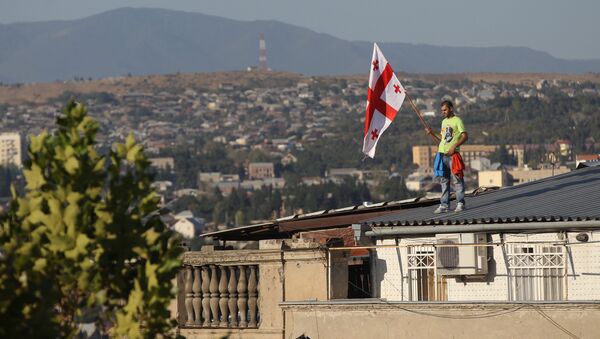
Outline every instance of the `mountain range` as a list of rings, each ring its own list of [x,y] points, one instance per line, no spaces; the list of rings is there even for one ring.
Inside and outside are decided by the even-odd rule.
[[[121,8],[77,20],[0,24],[0,81],[4,83],[45,82],[78,78],[102,78],[111,76],[160,74],[180,72],[204,72],[241,70],[258,64],[258,42],[260,33],[265,33],[268,65],[271,69],[311,75],[367,74],[372,52],[372,42],[343,40],[330,35],[275,21],[240,21],[202,14],[159,9],[137,8]],[[565,73],[600,72],[600,59],[588,60],[568,60],[556,58],[547,53],[523,47],[449,47],[418,44],[381,42],[379,46],[397,72],[416,73],[511,72],[544,73],[548,72]]]

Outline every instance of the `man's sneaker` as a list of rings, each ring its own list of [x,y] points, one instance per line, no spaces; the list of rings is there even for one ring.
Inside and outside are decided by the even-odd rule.
[[[448,207],[441,205],[435,210],[434,209],[434,213],[437,214],[445,213],[449,211]]]
[[[460,212],[466,209],[465,205],[464,204],[464,203],[459,202],[456,207],[454,211],[456,212]]]

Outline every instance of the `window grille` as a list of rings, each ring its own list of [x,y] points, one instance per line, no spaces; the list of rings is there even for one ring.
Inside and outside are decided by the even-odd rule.
[[[507,254],[509,273],[509,296],[511,300],[518,301],[549,301],[566,300],[566,271],[565,246],[549,244],[534,243],[530,244],[507,244]]]
[[[435,248],[432,246],[411,246],[407,248],[408,252],[407,260],[408,264],[409,296],[409,301],[436,301],[447,300],[447,286],[445,277],[437,275],[436,265]]]

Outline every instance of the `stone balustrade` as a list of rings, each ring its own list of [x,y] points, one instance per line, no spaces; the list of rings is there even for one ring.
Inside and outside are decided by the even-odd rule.
[[[327,296],[327,254],[319,244],[302,240],[265,240],[260,242],[259,249],[221,249],[210,246],[203,246],[201,250],[185,252],[182,257],[183,264],[177,278],[178,293],[175,313],[178,321],[178,333],[186,338],[209,339],[224,337],[262,339],[281,339],[284,335],[284,315],[278,303],[288,300],[325,300]]]
[[[258,306],[258,265],[243,265],[210,264],[206,265],[185,265],[181,272],[183,288],[180,287],[180,294],[182,291],[185,308],[184,314],[179,314],[180,326],[185,327],[228,328],[257,328],[260,316]]]

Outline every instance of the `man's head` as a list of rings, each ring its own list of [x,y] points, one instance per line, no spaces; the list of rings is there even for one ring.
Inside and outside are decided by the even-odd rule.
[[[449,118],[453,116],[454,116],[453,109],[453,105],[451,101],[447,100],[446,100],[441,103],[441,110],[445,118]]]

